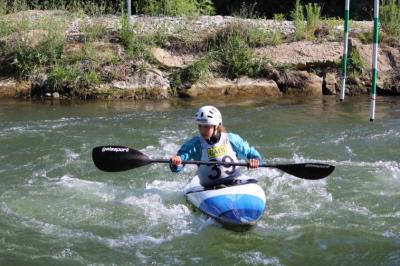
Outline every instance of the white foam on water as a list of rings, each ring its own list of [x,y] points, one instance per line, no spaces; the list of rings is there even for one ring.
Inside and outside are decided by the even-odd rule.
[[[282,265],[277,257],[269,257],[258,251],[248,251],[250,252],[245,252],[238,255],[235,255],[235,257],[238,257],[244,260],[244,263],[248,265],[273,265],[277,266]]]
[[[158,245],[166,241],[172,240],[174,236],[161,237],[157,238],[149,235],[141,234],[124,234],[117,238],[111,238],[99,236],[81,229],[72,229],[63,227],[59,225],[52,224],[29,217],[24,216],[13,211],[9,208],[5,202],[0,203],[0,211],[5,215],[16,220],[15,223],[21,224],[26,227],[34,229],[41,233],[55,237],[74,240],[79,239],[87,239],[99,242],[111,248],[131,248],[144,243]]]
[[[346,151],[349,156],[353,156],[357,154],[353,153],[352,149],[348,146],[345,146]]]
[[[44,169],[39,170],[34,172],[33,173],[30,179],[28,179],[28,184],[32,185],[33,184],[38,181],[38,178],[43,178],[47,180],[52,182],[55,181],[59,181],[60,178],[58,177],[52,178],[47,176],[48,171]]]
[[[309,181],[292,176],[276,169],[271,169],[257,169],[255,172],[249,171],[245,174],[255,177],[259,180],[259,184],[264,188],[266,194],[267,204],[267,213],[264,214],[263,220],[259,222],[259,226],[263,231],[270,232],[286,232],[289,230],[302,230],[294,226],[301,220],[317,219],[324,210],[334,202],[333,196],[328,189],[328,181],[325,179]],[[302,162],[307,160],[302,156],[296,153],[294,156],[296,162]],[[264,219],[267,225],[261,223]]]
[[[190,260],[194,263],[199,264],[202,260],[202,258],[200,257],[191,257]]]
[[[292,159],[282,158],[273,158],[269,160],[272,163],[294,163],[304,163],[311,162],[320,163],[331,164],[337,167],[340,166],[361,167],[378,168],[386,169],[393,173],[397,176],[400,172],[400,162],[394,161],[381,161],[381,160],[373,162],[356,161],[350,160],[341,161],[333,160],[316,159],[307,157],[301,154],[293,153]]]
[[[55,182],[56,185],[67,188],[76,190],[85,193],[89,193],[96,196],[103,201],[107,202],[115,200],[115,193],[109,190],[111,189],[104,183],[93,181],[85,180],[73,177],[68,175],[64,175]]]
[[[343,210],[348,211],[353,212],[353,213],[369,217],[372,216],[372,212],[367,208],[359,205],[354,202],[345,202],[340,206]]]
[[[61,261],[65,259],[71,260],[84,264],[85,261],[83,257],[79,255],[79,253],[69,248],[63,248],[63,249],[52,256],[51,257],[56,260],[61,260]]]
[[[331,193],[327,189],[329,179],[324,179],[317,181],[310,181],[297,179],[286,174],[281,175],[266,181],[267,207],[272,206],[272,210],[266,217],[269,226],[260,227],[269,232],[284,230],[286,231],[291,229],[290,225],[296,222],[296,219],[315,219],[319,220],[321,224],[325,224],[327,219],[333,215],[349,215],[364,218],[358,222],[349,224],[349,226],[356,228],[373,228],[378,232],[387,226],[384,220],[386,218],[398,218],[400,214],[399,210],[389,213],[383,214],[376,214],[373,210],[368,207],[368,203],[363,204],[363,201],[354,200],[361,191],[356,192],[353,197],[342,202],[338,199],[333,198]],[[391,161],[359,162],[348,160],[344,161],[326,160],[318,160],[306,157],[298,153],[294,153],[291,161],[301,163],[309,161],[332,164],[338,167],[350,167],[369,168],[377,173],[377,178],[385,177],[379,183],[386,182],[393,187],[399,179],[400,167],[400,162]],[[280,158],[275,158],[277,163],[286,162],[288,159]],[[390,192],[386,192],[380,191],[380,196],[389,196]],[[274,211],[274,204],[278,204],[278,212]],[[306,198],[298,200],[302,193]],[[374,190],[368,190],[369,193],[376,194]],[[312,203],[303,204],[311,199]]]
[[[147,263],[148,259],[149,257],[150,259],[150,256],[146,256],[143,254],[138,250],[136,250],[135,254],[136,256],[141,262],[143,264]]]
[[[58,119],[48,120],[44,120],[38,121],[41,123],[39,124],[46,123],[54,123],[63,122],[74,121],[78,121],[82,120],[82,118],[76,117],[62,117]]]
[[[379,214],[375,214],[371,215],[371,217],[376,218],[400,218],[400,211],[398,211],[393,213]]]
[[[101,188],[105,186],[105,184],[100,182],[85,180],[77,178],[72,177],[68,175],[63,175],[59,180],[57,183],[59,185],[71,188],[90,188],[97,187]]]
[[[24,165],[24,167],[36,168],[36,162],[39,162],[39,166],[44,162],[50,162],[44,167],[37,171],[33,171],[32,175],[28,181],[28,184],[32,184],[38,181],[38,178],[43,178],[49,181],[56,181],[60,180],[60,177],[51,177],[53,171],[55,171],[61,168],[62,169],[71,164],[75,164],[76,166],[81,163],[85,163],[84,159],[80,161],[76,160],[82,155],[72,150],[67,148],[63,148],[62,150],[66,156],[61,159],[53,158],[49,155],[41,156],[37,160]],[[68,175],[61,177],[61,182],[62,181],[67,181],[62,179],[64,178],[68,179]],[[52,161],[56,161],[53,164]]]
[[[158,180],[154,180],[150,183],[146,183],[145,187],[147,190],[154,189],[162,191],[177,192],[182,192],[185,186],[186,185],[182,182],[174,181]]]
[[[346,129],[337,136],[333,136],[329,137],[329,140],[325,141],[323,141],[320,143],[327,144],[331,143],[336,144],[341,144],[345,142],[351,141],[364,140],[378,140],[390,137],[394,137],[395,138],[400,137],[400,132],[396,131],[392,129],[381,132],[380,133],[372,134],[369,132],[365,132],[365,134],[360,134],[360,130],[350,129]]]
[[[383,234],[384,237],[390,238],[394,238],[399,240],[400,242],[400,236],[399,232],[395,232],[391,230],[386,230]]]
[[[105,192],[95,192],[94,195],[95,195],[103,201],[106,202],[114,201],[115,199],[115,195],[111,193]]]
[[[388,137],[396,137],[400,136],[400,132],[396,131],[392,129],[385,131],[381,133],[376,134],[368,136],[366,137],[369,139],[382,139]]]
[[[67,162],[70,162],[76,159],[81,155],[69,149],[65,149],[67,160]]]
[[[12,213],[11,209],[9,208],[5,202],[1,202],[0,207],[0,209],[3,213],[7,215],[11,215]]]
[[[145,193],[142,197],[131,196],[126,198],[121,202],[124,204],[131,205],[142,209],[147,220],[146,225],[148,227],[154,227],[156,228],[164,224],[168,224],[167,225],[169,232],[176,236],[193,233],[191,227],[190,229],[192,215],[189,209],[185,205],[181,204],[173,204],[167,207],[162,201],[160,195],[156,194],[149,193]]]
[[[80,125],[82,122],[80,118],[63,118],[55,120],[44,120],[29,122],[29,124],[23,125],[13,126],[5,129],[1,131],[1,136],[16,135],[31,133],[40,133],[47,132],[51,133],[54,129],[58,129],[73,125]]]
[[[342,143],[346,140],[348,139],[348,135],[346,133],[342,133],[339,137],[329,139],[328,141],[323,141],[320,143],[327,144],[331,143],[335,144],[339,144]]]
[[[145,243],[159,245],[167,241],[171,240],[171,238],[169,237],[155,237],[147,235],[141,234],[123,234],[121,238],[115,239],[107,239],[106,241],[109,247],[114,248],[127,248],[134,247],[140,244]]]
[[[167,130],[161,130],[161,136],[159,139],[159,145],[160,146],[156,147],[152,145],[145,148],[140,151],[146,154],[150,157],[155,159],[160,158],[168,159],[177,152],[183,143],[187,140],[191,138],[190,133],[186,130],[179,130],[175,131]]]
[[[379,168],[385,168],[392,171],[396,172],[400,172],[400,164],[399,162],[391,161],[385,161],[365,162],[358,162],[352,161],[348,160],[350,161],[345,161],[337,162],[337,165],[350,166],[364,167]]]

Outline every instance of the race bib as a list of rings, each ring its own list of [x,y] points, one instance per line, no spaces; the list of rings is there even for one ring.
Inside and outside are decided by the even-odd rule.
[[[221,146],[212,147],[208,149],[208,158],[213,159],[211,158],[216,158],[227,154],[227,149],[225,145],[221,145]]]

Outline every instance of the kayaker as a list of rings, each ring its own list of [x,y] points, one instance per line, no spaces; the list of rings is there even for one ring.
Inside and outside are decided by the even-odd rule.
[[[222,116],[219,110],[213,106],[204,106],[199,108],[195,115],[195,120],[198,126],[199,135],[192,138],[182,145],[177,154],[170,158],[170,167],[172,172],[180,172],[184,166],[181,161],[186,160],[219,161],[224,162],[238,162],[240,158],[247,160],[249,164],[249,168],[255,168],[259,167],[262,157],[258,151],[244,140],[238,135],[231,133],[227,133],[222,122]],[[240,175],[239,167],[235,166],[214,165],[200,165],[197,172],[200,180],[200,184],[205,187],[210,187],[225,184],[234,184]]]

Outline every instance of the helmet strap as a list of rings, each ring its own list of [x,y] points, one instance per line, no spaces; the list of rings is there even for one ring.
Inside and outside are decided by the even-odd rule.
[[[217,130],[217,126],[214,126],[213,129],[213,133],[209,140],[206,141],[211,145],[215,144],[216,143],[220,140],[221,135],[219,131]]]

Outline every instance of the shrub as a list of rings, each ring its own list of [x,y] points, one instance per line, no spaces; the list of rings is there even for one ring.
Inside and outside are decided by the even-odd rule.
[[[254,27],[250,27],[247,31],[247,35],[248,43],[251,47],[255,47],[264,45],[268,39],[270,37],[271,33],[259,27],[253,26]]]
[[[135,1],[135,7],[137,12],[146,14],[151,15],[165,15],[170,16],[193,15],[198,15],[202,14],[207,15],[214,13],[214,8],[212,0],[162,0],[164,1],[151,0],[141,1]]]
[[[271,41],[272,45],[276,46],[277,45],[281,44],[282,42],[282,34],[280,30],[275,30],[273,33]]]
[[[350,75],[354,76],[361,75],[363,72],[365,66],[360,54],[359,53],[357,49],[351,49],[348,60],[348,70],[350,74]]]
[[[236,78],[242,75],[252,76],[257,75],[258,68],[253,51],[249,45],[248,39],[249,39],[247,28],[238,25],[234,25],[221,31],[215,36],[214,45],[215,59],[221,63],[221,68],[222,74],[230,78]]]
[[[259,14],[256,10],[257,1],[252,4],[245,4],[247,3],[243,1],[240,7],[239,12],[234,13],[233,15],[238,17],[245,18],[254,19],[258,17],[259,17]]]
[[[36,47],[32,47],[27,43],[23,43],[19,44],[16,48],[5,48],[8,50],[5,52],[12,56],[12,61],[7,62],[9,68],[12,69],[17,76],[22,79],[28,78],[37,68],[48,65],[56,63],[62,52],[63,47],[65,42],[63,36],[58,33],[52,30],[46,40]]]
[[[87,97],[90,91],[95,85],[99,84],[101,80],[99,74],[93,69],[88,69],[83,71],[78,65],[68,66],[57,64],[49,71],[48,78],[48,82],[53,91],[54,90],[61,92],[70,96]]]
[[[319,23],[321,15],[321,8],[318,4],[314,3],[315,4],[309,3],[305,6],[306,12],[307,26],[307,30],[309,34],[313,34]]]
[[[208,55],[190,65],[181,71],[180,76],[180,80],[185,83],[185,82],[194,83],[200,80],[202,81],[207,80],[210,76],[211,78],[211,69],[212,57]]]
[[[109,30],[105,21],[101,20],[96,20],[91,23],[87,22],[83,23],[82,30],[85,34],[86,38],[84,39],[88,42],[92,42],[103,38],[109,34]]]
[[[302,4],[301,6],[300,0],[296,0],[295,6],[293,11],[291,11],[291,17],[293,21],[295,28],[295,33],[296,39],[302,39],[306,36],[304,36],[305,29],[305,25],[304,8]]]
[[[383,30],[390,35],[400,36],[400,4],[395,0],[383,0],[382,5],[380,8],[380,22]]]

